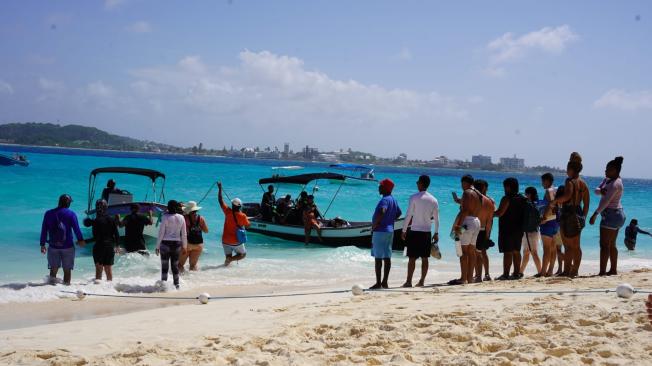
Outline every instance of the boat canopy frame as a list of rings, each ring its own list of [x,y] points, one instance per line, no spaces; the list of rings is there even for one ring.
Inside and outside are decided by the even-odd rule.
[[[92,170],[89,176],[88,199],[87,213],[92,210],[93,201],[95,197],[97,178],[100,174],[112,173],[117,174],[135,175],[147,177],[151,180],[152,188],[152,196],[154,201],[159,202],[164,202],[165,198],[165,184],[166,178],[165,174],[159,171],[151,169],[127,167],[103,167]],[[162,179],[162,184],[157,198],[157,182]],[[147,191],[144,201],[146,202],[149,194]]]

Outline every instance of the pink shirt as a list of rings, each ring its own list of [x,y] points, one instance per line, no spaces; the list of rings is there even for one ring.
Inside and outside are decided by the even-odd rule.
[[[598,214],[608,208],[613,209],[621,209],[622,207],[621,200],[623,193],[624,188],[621,177],[613,180],[605,178],[598,188],[595,189],[596,194],[601,195],[601,199],[598,207],[596,211]]]

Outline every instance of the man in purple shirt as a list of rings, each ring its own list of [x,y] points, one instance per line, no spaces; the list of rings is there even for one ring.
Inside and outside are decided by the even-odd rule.
[[[391,265],[392,246],[394,233],[394,221],[400,217],[402,213],[395,199],[391,194],[395,184],[389,179],[383,179],[379,184],[379,193],[383,196],[376,207],[372,221],[372,245],[371,254],[375,259],[375,265],[376,283],[369,289],[375,289],[388,288],[388,276],[390,271]],[[384,263],[384,274],[381,282],[381,271]]]
[[[50,281],[55,282],[59,267],[63,267],[64,275],[64,284],[69,285],[71,281],[71,272],[74,267],[75,250],[72,237],[73,231],[77,240],[77,244],[82,248],[85,244],[78,222],[76,214],[69,209],[72,199],[70,195],[64,194],[59,197],[58,207],[47,211],[44,216],[41,233],[40,243],[41,253],[47,254]],[[46,241],[49,244],[47,250],[45,245]]]

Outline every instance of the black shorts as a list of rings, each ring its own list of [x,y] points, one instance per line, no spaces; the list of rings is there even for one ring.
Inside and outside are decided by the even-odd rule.
[[[92,251],[94,263],[106,266],[110,266],[114,265],[115,251],[113,246],[95,244]]]
[[[476,243],[476,250],[480,251],[489,249],[490,247],[490,242],[489,238],[487,238],[485,230],[481,230],[478,235]]]
[[[511,252],[520,251],[522,245],[523,231],[508,231],[499,231],[499,241],[498,245],[500,253],[504,253]]]
[[[426,258],[430,256],[431,248],[431,236],[430,232],[412,231],[411,230],[407,232],[407,236],[406,240],[407,244],[407,256],[411,258]]]

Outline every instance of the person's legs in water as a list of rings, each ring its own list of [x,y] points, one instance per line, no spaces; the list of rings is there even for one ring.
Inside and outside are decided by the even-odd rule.
[[[102,267],[104,267],[104,271],[106,275],[107,281],[112,281],[112,266],[110,265],[106,265]]]
[[[202,254],[204,245],[202,244],[198,244],[194,246],[193,250],[188,253],[189,261],[190,271],[197,271],[198,269],[198,262],[201,255]]]
[[[182,251],[182,246],[180,243],[176,243],[178,244],[171,250],[170,257],[170,263],[171,269],[173,276],[173,280],[174,284],[177,289],[179,288],[179,264],[178,266],[179,257]]]
[[[56,283],[56,280],[59,267],[51,267],[49,273],[49,283],[52,284]]]
[[[425,282],[425,280],[429,267],[429,258],[427,257],[422,257],[421,260],[421,276],[419,281],[416,286],[417,287],[423,287]]]
[[[406,281],[403,285],[403,287],[412,287],[412,280],[415,267],[416,258],[414,257],[409,257],[407,271],[407,277]]]
[[[70,285],[71,283],[71,274],[72,270],[70,269],[65,269],[64,267],[63,271],[64,273],[64,277],[63,281],[64,285]]]
[[[161,272],[161,280],[163,281],[167,281],[168,277],[169,268],[170,262],[170,249],[166,243],[162,243],[160,247]]]
[[[101,280],[102,278],[103,266],[99,263],[95,263],[95,279],[97,280]]]
[[[181,253],[179,257],[179,264],[178,266],[180,273],[184,273],[185,271],[185,265],[187,260],[188,260],[190,253],[192,253],[191,246],[193,244],[188,244],[188,249],[185,253]]]

